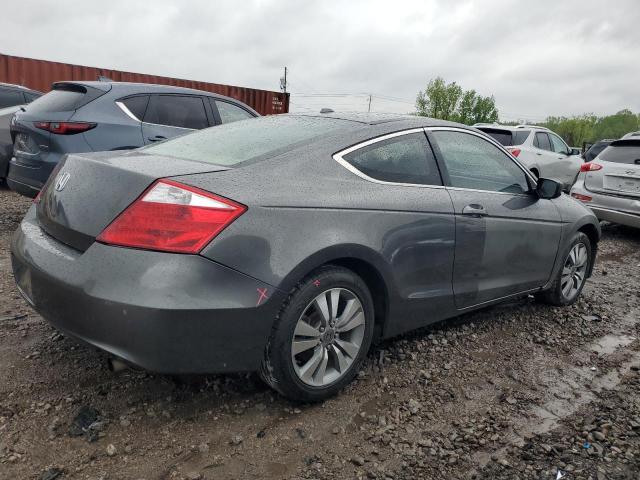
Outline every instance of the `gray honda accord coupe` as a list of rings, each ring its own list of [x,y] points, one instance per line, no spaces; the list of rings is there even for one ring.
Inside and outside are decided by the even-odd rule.
[[[266,382],[287,397],[303,401],[321,400],[337,392],[354,378],[372,342],[511,298],[531,294],[544,303],[563,307],[575,302],[592,270],[601,229],[595,216],[581,203],[562,193],[558,182],[535,178],[494,140],[472,127],[420,117],[379,115],[327,115],[285,115],[258,118],[207,129],[134,151],[68,155],[60,162],[13,237],[11,250],[15,280],[26,300],[62,332],[104,350],[119,361],[166,374],[259,371]]]

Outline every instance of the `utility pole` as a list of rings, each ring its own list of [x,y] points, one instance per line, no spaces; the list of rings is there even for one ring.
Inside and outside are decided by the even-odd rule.
[[[287,83],[287,68],[285,65],[284,70],[284,77],[281,77],[280,82],[280,87],[284,94],[285,93],[286,95]]]
[[[369,114],[371,110],[371,106],[372,96],[373,95],[369,94],[368,105],[368,110]]]

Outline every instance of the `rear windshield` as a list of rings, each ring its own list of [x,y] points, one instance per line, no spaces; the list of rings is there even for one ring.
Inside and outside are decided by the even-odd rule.
[[[640,140],[623,140],[614,142],[600,153],[599,158],[605,161],[610,162],[624,164],[633,164],[640,165]]]
[[[239,121],[209,128],[192,133],[142,149],[145,153],[163,155],[227,166],[233,166],[245,161],[277,155],[287,150],[304,144],[317,138],[338,131],[355,128],[360,124],[354,122],[329,118],[280,115],[282,116],[268,116]]]
[[[497,141],[504,146],[515,146],[522,145],[529,135],[530,130],[522,130],[514,131],[499,129],[485,128],[481,128],[481,130],[489,135]]]
[[[31,113],[57,112],[66,111],[74,111],[82,101],[86,93],[86,90],[82,91],[78,90],[68,90],[56,89],[35,100],[29,105],[28,110]]]

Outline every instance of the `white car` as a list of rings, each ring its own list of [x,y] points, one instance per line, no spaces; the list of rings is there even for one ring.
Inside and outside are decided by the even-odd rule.
[[[561,137],[550,130],[543,127],[528,125],[508,126],[496,124],[476,124],[475,127],[489,135],[507,148],[521,163],[532,171],[537,177],[553,179],[562,183],[567,191],[571,188],[576,179],[584,160],[581,156],[580,150],[568,146]]]

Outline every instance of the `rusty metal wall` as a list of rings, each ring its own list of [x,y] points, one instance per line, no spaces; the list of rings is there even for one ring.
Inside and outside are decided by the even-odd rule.
[[[220,94],[240,100],[250,106],[263,115],[287,113],[289,109],[289,95],[279,92],[203,82],[99,68],[34,59],[0,54],[0,82],[19,84],[37,90],[45,92],[49,91],[53,82],[73,80],[96,80],[101,75],[117,81],[159,84],[184,87],[202,90]]]

